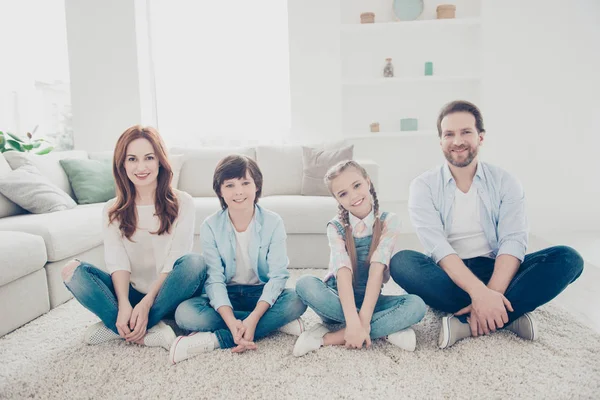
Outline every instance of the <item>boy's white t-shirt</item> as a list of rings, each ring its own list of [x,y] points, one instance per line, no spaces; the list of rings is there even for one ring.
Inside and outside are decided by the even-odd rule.
[[[236,239],[236,270],[235,274],[227,285],[255,285],[260,284],[260,280],[258,278],[251,265],[249,254],[249,244],[252,233],[252,227],[254,223],[253,219],[244,232],[238,232],[232,224],[232,227],[235,233]]]
[[[491,257],[492,250],[486,237],[480,221],[480,202],[477,195],[477,190],[472,184],[468,192],[464,193],[457,188],[456,191],[453,206],[453,210],[452,225],[448,237],[448,242],[457,253],[461,259],[467,259],[477,257]]]

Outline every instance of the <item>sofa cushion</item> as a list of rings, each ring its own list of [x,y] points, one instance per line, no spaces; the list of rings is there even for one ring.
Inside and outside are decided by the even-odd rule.
[[[337,213],[337,203],[335,199],[331,197],[319,196],[310,196],[291,195],[287,196],[271,196],[263,198],[258,202],[261,206],[274,212],[280,215],[283,220],[287,234],[325,234],[327,224]]]
[[[116,196],[116,192],[115,183],[113,177],[111,160],[72,159],[64,159],[59,161],[67,175],[75,195],[78,204],[89,204],[105,202]]]
[[[0,218],[6,217],[8,216],[21,214],[25,212],[23,209],[9,199],[4,196],[5,195],[0,194]],[[2,153],[0,153],[0,177],[7,173],[11,172],[12,170],[10,166],[4,157]]]
[[[54,184],[46,177],[32,164],[26,164],[0,177],[0,192],[23,208],[32,213],[40,214],[49,213],[70,209],[76,206],[75,202],[69,195]]]
[[[0,253],[2,256],[2,261],[0,264],[0,287],[29,274],[43,268],[47,260],[47,256],[44,241],[41,237],[27,233],[15,231],[0,232]]]
[[[200,228],[205,219],[217,211],[221,209],[220,203],[217,197],[216,196],[212,197],[194,197],[193,199],[195,206],[196,211],[195,218],[195,222],[194,233],[199,236],[200,232]]]
[[[330,196],[329,190],[323,179],[329,169],[341,161],[350,160],[353,158],[353,150],[354,146],[350,145],[342,148],[331,150],[326,150],[309,147],[303,147],[303,168],[302,187],[301,194],[311,196]]]
[[[75,158],[84,159],[89,157],[85,151],[80,151],[70,150],[72,151],[54,152],[44,155],[40,155],[24,153],[20,153],[13,151],[3,154],[13,170],[18,168],[26,164],[32,164],[37,167],[40,172],[52,182],[71,197],[74,198],[74,194],[71,188],[67,175],[59,163],[59,159],[70,158]]]
[[[88,205],[80,205],[72,209],[48,214],[33,214],[12,216],[0,219],[0,231],[17,231],[31,233],[42,237],[45,243],[48,261],[57,261],[65,259],[96,246],[102,243],[102,210],[105,203],[97,203]]]
[[[284,145],[280,146],[258,146],[256,149],[256,160],[260,168],[263,175],[263,196],[280,195],[300,195],[301,190],[303,170],[302,157],[302,147],[298,145]]]
[[[256,153],[254,148],[243,147],[237,148],[212,148],[192,149],[177,147],[170,150],[172,154],[184,154],[184,161],[179,178],[178,189],[187,192],[193,197],[216,197],[212,187],[214,171],[218,162],[226,156],[233,154],[242,154],[256,160]]]

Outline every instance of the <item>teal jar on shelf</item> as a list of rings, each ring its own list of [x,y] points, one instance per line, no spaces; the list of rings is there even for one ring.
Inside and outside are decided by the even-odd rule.
[[[432,76],[433,74],[433,63],[431,62],[425,62],[424,69],[424,75],[427,76]]]
[[[400,130],[403,131],[417,131],[418,129],[418,120],[414,118],[404,118],[406,119],[401,119],[400,124]]]

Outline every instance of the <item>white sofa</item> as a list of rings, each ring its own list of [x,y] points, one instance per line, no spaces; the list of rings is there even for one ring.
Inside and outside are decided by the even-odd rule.
[[[64,264],[74,258],[78,258],[104,268],[101,228],[101,211],[104,203],[81,205],[69,210],[46,214],[28,214],[0,194],[0,251],[2,255],[0,268],[0,337],[72,298],[63,285],[60,272]],[[235,153],[248,155],[258,162],[264,177],[263,192],[260,204],[282,216],[288,235],[288,252],[291,268],[326,268],[328,261],[328,246],[325,232],[327,221],[338,212],[335,201],[332,197],[301,196],[303,167],[301,146],[286,145],[237,148],[171,148],[170,155],[181,154],[177,188],[193,195],[196,206],[196,221],[194,251],[201,252],[199,237],[200,225],[206,217],[219,209],[220,205],[212,189],[212,176],[217,162],[226,155]],[[75,198],[67,177],[58,161],[64,158],[80,158],[103,159],[112,157],[112,152],[90,153],[83,151],[68,151],[39,156],[28,156],[28,160],[56,185]],[[21,165],[24,155],[6,154],[6,158],[0,153],[0,175]],[[376,184],[378,175],[378,165],[369,161],[361,161]]]

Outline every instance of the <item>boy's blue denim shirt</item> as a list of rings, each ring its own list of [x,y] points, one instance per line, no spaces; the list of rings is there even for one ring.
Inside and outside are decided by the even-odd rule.
[[[481,206],[481,225],[495,257],[504,254],[509,254],[523,261],[527,249],[528,239],[528,224],[525,207],[525,198],[523,189],[519,181],[503,169],[480,161],[477,166],[473,181]],[[450,171],[449,166],[445,164],[424,173],[411,182],[408,206],[411,221],[425,250],[425,254],[429,256],[437,263],[448,255],[456,253],[447,240],[453,217],[453,206],[456,188],[456,183]]]
[[[259,301],[264,301],[272,306],[284,289],[289,275],[288,269],[289,261],[287,254],[286,241],[287,237],[282,218],[277,214],[255,204],[255,211],[253,229],[249,245],[249,254],[251,265],[259,280],[265,284]],[[236,241],[235,234],[227,209],[217,212],[205,219],[200,229],[202,253],[207,266],[207,279],[205,285],[205,290],[215,311],[222,306],[232,306],[228,296],[226,285],[234,276],[236,271]]]

